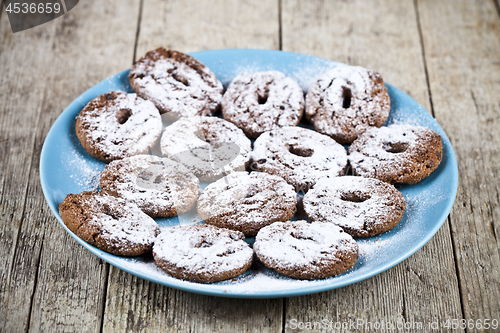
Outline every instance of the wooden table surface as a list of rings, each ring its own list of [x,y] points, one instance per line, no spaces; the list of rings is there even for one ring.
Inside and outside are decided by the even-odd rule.
[[[82,0],[71,12],[39,27],[13,34],[4,9],[0,21],[0,330],[6,332],[34,331],[105,332],[129,331],[146,332],[191,331],[195,332],[290,331],[322,320],[345,323],[352,321],[404,323],[414,328],[405,331],[421,331],[416,323],[423,323],[424,331],[429,331],[428,322],[467,319],[468,328],[448,331],[480,331],[470,321],[500,320],[500,151],[500,8],[498,0],[429,0],[325,1],[276,0],[272,1],[228,0],[197,1],[193,0]],[[69,103],[87,89],[107,77],[130,67],[134,59],[159,46],[186,52],[222,48],[249,48],[278,49],[314,55],[379,71],[385,80],[406,92],[433,114],[450,138],[458,160],[459,188],[452,212],[440,230],[425,246],[404,262],[370,279],[339,289],[311,295],[283,299],[253,300],[230,299],[198,295],[161,286],[130,275],[105,263],[76,243],[56,221],[43,197],[39,177],[39,157],[44,138],[57,117]],[[349,326],[346,331],[373,332],[370,328]]]

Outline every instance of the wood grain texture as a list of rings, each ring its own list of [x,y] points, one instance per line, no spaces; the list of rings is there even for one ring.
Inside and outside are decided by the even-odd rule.
[[[405,91],[427,109],[431,111],[424,64],[414,3],[410,1],[379,0],[375,1],[310,1],[306,2],[284,0],[282,7],[283,50],[307,53],[354,65],[359,65],[379,71],[386,81]],[[306,322],[325,319],[341,322],[355,321],[359,319],[369,322],[382,322],[403,323],[426,322],[436,319],[462,318],[449,225],[445,224],[429,243],[404,262],[377,276],[356,284],[329,292],[289,299],[286,304],[286,320],[288,324],[293,319]]]
[[[428,71],[436,118],[448,134],[457,156],[460,179],[457,198],[451,214],[451,228],[458,266],[463,307],[466,319],[500,318],[500,204],[499,199],[500,163],[500,20],[493,1],[417,1],[421,24]]]
[[[265,332],[275,332],[281,330],[281,321],[282,311],[281,300],[245,300],[224,298],[200,295],[169,288],[141,279],[111,266],[104,326],[104,332],[116,332],[120,331],[139,332],[250,332],[258,331]]]
[[[144,0],[139,39],[136,55],[137,59],[149,51],[161,46],[185,52],[226,48],[252,48],[279,49],[279,37],[278,0],[261,2],[246,0],[237,1],[225,0],[201,1],[192,0],[178,1]]]
[[[0,301],[0,329],[11,330],[22,330],[26,329],[29,310],[29,301],[26,307],[20,308],[17,316],[11,318],[6,304],[16,296],[9,295],[10,278],[12,270],[16,267],[13,260],[18,242],[20,225],[28,223],[25,220],[26,198],[29,187],[28,182],[28,176],[32,168],[32,155],[34,154],[35,136],[33,129],[37,127],[38,117],[41,110],[40,103],[43,98],[45,86],[44,79],[47,73],[46,69],[51,60],[50,55],[50,48],[55,36],[55,25],[48,25],[41,30],[29,30],[13,35],[5,12],[2,12],[0,22],[0,66],[2,74],[0,78],[0,208],[0,256]],[[35,280],[36,264],[33,271],[27,272],[25,279],[31,281]],[[38,239],[33,239],[33,243],[39,243]],[[41,53],[36,53],[32,50],[36,49]],[[34,67],[41,70],[33,71]]]
[[[198,295],[161,286],[130,275],[112,267],[109,276],[108,289],[103,328],[105,332],[127,331],[138,332],[161,332],[182,331],[205,332],[251,332],[255,331],[272,332],[279,331],[282,326],[282,299],[248,301],[250,300],[229,299]],[[274,49],[279,47],[279,39],[278,2],[222,1],[218,0],[209,2],[144,0],[136,59],[155,47],[162,46],[185,52],[209,49],[246,47]]]
[[[39,27],[15,34],[4,33],[8,40],[22,44],[13,46],[14,53],[2,53],[11,55],[12,59],[8,65],[17,75],[16,79],[4,81],[11,95],[0,100],[11,100],[12,106],[1,112],[6,119],[2,123],[16,131],[24,131],[18,135],[29,142],[29,147],[5,153],[19,164],[3,183],[9,186],[18,186],[25,194],[2,193],[3,201],[10,204],[25,198],[24,204],[19,210],[22,220],[14,253],[9,255],[13,266],[6,287],[9,296],[5,306],[4,331],[52,331],[57,327],[57,331],[99,331],[103,309],[108,266],[75,242],[56,221],[45,202],[41,189],[39,177],[39,157],[43,141],[51,125],[63,109],[80,94],[104,78],[130,66],[135,39],[136,27],[127,24],[127,20],[138,20],[139,0],[107,2],[91,1],[82,2],[66,15]],[[44,62],[40,64],[29,64],[30,57]],[[13,182],[18,176],[22,178],[19,183]],[[32,156],[24,157],[24,151]],[[17,87],[22,83],[27,87]],[[13,143],[18,141],[9,138]],[[28,102],[33,99],[32,106]]]

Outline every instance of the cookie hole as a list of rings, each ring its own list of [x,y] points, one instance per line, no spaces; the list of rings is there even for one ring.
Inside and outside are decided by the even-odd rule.
[[[307,148],[296,147],[291,145],[287,147],[289,148],[288,149],[291,154],[303,157],[309,157],[313,155],[314,151],[314,150]]]
[[[362,193],[350,192],[345,192],[340,195],[340,199],[344,201],[347,201],[357,203],[361,203],[371,198],[369,197],[371,196]]]
[[[268,99],[269,95],[269,91],[267,90],[266,90],[263,96],[259,94],[258,97],[258,103],[261,104],[261,105],[266,103]]]
[[[352,96],[352,92],[350,88],[342,86],[342,99],[343,97],[342,107],[345,109],[349,108],[351,105]]]
[[[195,245],[196,248],[207,248],[213,246],[213,243],[209,242],[208,242],[205,240],[203,240],[203,241]]]
[[[405,152],[408,148],[408,143],[400,142],[394,142],[396,143],[390,142],[384,142],[383,147],[384,150],[390,153],[401,153]]]
[[[311,235],[304,235],[303,233],[299,232],[293,232],[292,231],[291,236],[297,239],[302,240],[310,241],[316,243],[321,244],[323,240],[321,236],[317,235],[314,235],[318,237],[314,237]]]
[[[123,140],[111,140],[111,143],[115,145],[119,145],[123,143]]]
[[[159,184],[162,182],[162,178],[161,175],[159,175],[154,179],[153,183],[155,184]]]
[[[251,198],[257,194],[257,191],[254,189],[250,190],[249,190],[246,195],[245,198]]]
[[[131,110],[127,108],[123,108],[125,109],[120,109],[116,114],[117,122],[118,120],[119,124],[123,124],[126,123],[132,114]]]
[[[175,71],[172,75],[173,78],[177,81],[181,83],[186,86],[189,86],[189,82],[188,81],[184,76],[180,75],[178,75]]]
[[[137,177],[139,181],[140,178],[141,181],[148,182],[150,181],[150,177],[151,175],[149,173],[144,172],[140,173]]]

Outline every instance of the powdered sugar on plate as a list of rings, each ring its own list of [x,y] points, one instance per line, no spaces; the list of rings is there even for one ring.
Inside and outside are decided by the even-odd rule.
[[[99,178],[103,167],[101,163],[93,163],[85,156],[81,153],[75,150],[65,151],[63,158],[68,167],[71,171],[69,178],[75,182],[78,187],[82,188],[82,190],[96,190],[99,185]]]

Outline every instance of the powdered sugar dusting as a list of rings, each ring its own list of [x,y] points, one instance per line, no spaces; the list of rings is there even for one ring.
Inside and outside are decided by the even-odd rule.
[[[161,57],[155,61],[145,58],[135,63],[130,72],[132,85],[137,92],[146,99],[150,100],[159,108],[162,113],[171,112],[181,116],[210,115],[216,111],[222,97],[222,85],[211,71],[206,67],[196,69],[185,63],[176,60],[172,58]],[[202,70],[203,76],[198,70]]]
[[[412,125],[421,126],[433,129],[439,127],[438,123],[434,118],[430,117],[421,117],[423,112],[428,113],[423,107],[419,106],[416,108],[401,107],[399,107],[400,112],[393,112],[389,115],[388,122],[387,120],[388,125],[394,124],[401,125]],[[417,108],[419,112],[415,112]]]
[[[393,124],[389,126],[378,128],[372,128],[368,130],[357,140],[349,147],[349,160],[356,174],[361,176],[377,178],[388,181],[395,181],[388,178],[394,174],[393,178],[397,180],[397,172],[402,172],[407,170],[407,174],[411,175],[416,172],[421,165],[425,165],[428,161],[417,163],[419,156],[425,147],[431,143],[429,139],[431,136],[436,134],[427,128],[419,126],[403,124]]]
[[[299,127],[285,127],[264,133],[255,141],[252,155],[253,165],[259,170],[274,174],[280,175],[290,184],[296,186],[298,190],[306,191],[314,185],[318,179],[327,176],[335,177],[341,175],[344,171],[347,165],[347,153],[343,147],[335,141],[329,137],[308,129]]]
[[[295,60],[301,63],[298,65],[293,61],[289,63],[285,62],[280,63],[280,68],[276,68],[276,64],[264,63],[260,61],[256,61],[249,58],[240,58],[234,68],[223,71],[217,75],[225,87],[236,77],[242,74],[249,73],[253,73],[263,71],[280,70],[288,76],[296,80],[304,93],[308,91],[311,86],[315,82],[328,71],[339,65],[338,63],[328,60],[317,58],[308,58],[306,62],[303,62],[302,55],[297,55]],[[221,59],[221,64],[224,65],[224,64]]]
[[[150,155],[137,155],[125,159],[114,161],[107,165],[101,176],[101,188],[103,192],[118,196],[129,202],[135,203],[144,211],[152,216],[171,216],[188,211],[194,206],[199,193],[199,181],[187,168],[169,159]]]
[[[278,267],[288,270],[303,270],[305,266],[309,270],[314,271],[319,269],[317,265],[323,260],[331,260],[332,257],[340,257],[342,252],[357,253],[358,249],[357,245],[353,239],[339,227],[333,225],[317,223],[310,224],[305,221],[296,221],[292,222],[278,222],[262,229],[257,236],[254,245],[254,250],[261,261],[265,260],[271,263],[273,267]]]
[[[250,138],[255,138],[263,132],[285,126],[294,126],[298,124],[302,116],[304,107],[304,98],[301,88],[295,80],[277,71],[267,71],[263,72],[246,73],[238,76],[232,81],[222,99],[222,111],[225,119],[235,124],[245,132]]]
[[[357,236],[368,236],[377,230],[382,231],[387,231],[389,227],[402,218],[404,211],[404,197],[391,185],[374,179],[350,176],[327,178],[321,179],[317,185],[304,196],[304,209],[310,219],[315,222],[333,223],[352,235]]]
[[[373,268],[384,264],[387,259],[387,253],[405,251],[414,247],[414,242],[424,236],[427,232],[423,225],[427,215],[432,207],[437,206],[446,198],[446,193],[438,193],[434,190],[425,190],[411,186],[405,186],[403,190],[407,207],[403,220],[392,230],[381,235],[362,239],[356,239],[359,248],[357,264],[350,270],[335,277],[319,280],[302,280],[290,278],[259,265],[253,267],[244,274],[235,279],[211,284],[201,284],[179,280],[167,274],[157,267],[153,260],[147,257],[140,257],[126,260],[123,264],[124,268],[145,274],[150,278],[172,285],[181,287],[198,286],[207,292],[236,293],[243,295],[249,295],[261,293],[298,290],[304,288],[317,288],[330,285],[334,279],[338,284],[347,281],[352,277],[369,273]],[[199,221],[187,220],[183,223],[199,223]]]
[[[422,191],[425,187],[418,187],[414,191],[412,186],[406,186],[401,189],[406,197],[408,206],[405,217],[399,226],[385,234],[367,239],[358,240],[360,256],[356,265],[352,270],[334,278],[312,281],[307,281],[291,279],[264,268],[258,266],[251,269],[236,279],[223,282],[203,285],[176,279],[170,276],[157,267],[150,256],[145,256],[134,258],[118,258],[119,266],[133,273],[142,275],[168,285],[209,292],[232,292],[243,295],[247,294],[251,295],[260,292],[289,291],[333,285],[331,280],[335,280],[334,285],[338,286],[354,277],[362,277],[378,267],[386,265],[390,256],[386,253],[400,253],[407,248],[415,248],[415,240],[428,235],[427,225],[423,221],[428,220],[427,213],[432,212],[427,208],[440,203],[435,197],[446,199],[449,193],[436,194],[436,188],[431,191]],[[304,92],[317,78],[331,62],[318,61],[318,65],[304,66],[291,65],[289,70],[284,70],[287,74],[298,80]],[[251,72],[261,70],[272,69],[272,65],[263,64],[259,61],[252,63],[250,59],[243,58],[237,60],[248,64],[237,68],[238,72]],[[407,122],[426,126],[426,122],[431,122],[434,127],[438,127],[437,123],[429,118],[416,113]],[[394,123],[406,123],[407,114],[399,105],[392,114]],[[92,170],[97,171],[100,167],[85,166],[85,176],[77,181],[81,183],[90,184]],[[184,220],[179,217],[180,224],[198,223],[200,218],[185,214]],[[235,76],[223,70],[218,75],[226,84]],[[163,229],[171,228],[165,224],[171,225],[179,222],[169,222],[159,219]],[[80,177],[78,173],[79,162],[75,161],[72,167],[76,176]],[[317,74],[311,76],[312,71]],[[303,57],[297,54],[297,58]],[[73,160],[71,156],[67,160]]]
[[[242,230],[245,234],[256,234],[259,229],[276,221],[288,221],[293,215],[297,201],[294,189],[279,177],[259,172],[235,172],[209,185],[203,192],[198,201],[198,211],[202,219],[208,223],[213,219],[218,223],[213,223],[230,229]]]
[[[390,100],[380,75],[359,66],[340,65],[332,69],[319,79],[309,90],[306,97],[306,118],[313,122],[317,131],[335,138],[340,143],[349,143],[368,128],[372,126],[381,127],[386,120],[390,111]]]
[[[166,128],[162,136],[161,143],[161,150],[163,155],[173,159],[184,165],[203,181],[212,181],[221,177],[227,172],[244,170],[250,159],[251,143],[241,130],[231,123],[219,118],[213,117],[187,117],[179,120]]]
[[[162,128],[161,118],[158,111],[154,105],[149,101],[144,100],[135,94],[129,94],[119,91],[112,92],[116,97],[109,106],[98,105],[101,96],[89,103],[82,111],[78,117],[81,125],[81,130],[85,138],[100,151],[107,155],[110,160],[134,155],[147,153],[161,134]],[[119,118],[123,112],[123,119]]]
[[[73,180],[79,188],[81,188],[84,190],[96,190],[99,185],[99,179],[102,169],[102,165],[99,163],[93,163],[85,156],[80,153],[76,150],[62,152],[64,153],[63,159],[68,167],[72,172],[68,177]]]
[[[178,226],[167,230],[163,230],[154,245],[153,252],[156,260],[163,261],[175,266],[183,271],[183,274],[189,275],[194,274],[215,274],[226,271],[232,271],[247,266],[251,260],[253,255],[253,251],[244,240],[243,234],[233,231],[217,228],[207,225],[199,225],[190,227]]]
[[[123,247],[142,245],[151,246],[159,232],[158,224],[151,218],[142,212],[135,204],[126,202],[125,200],[105,195],[94,195],[92,196],[87,196],[85,200],[89,203],[93,214],[86,214],[89,218],[88,225],[97,227],[100,232],[98,237],[105,240],[109,244],[124,244]]]

